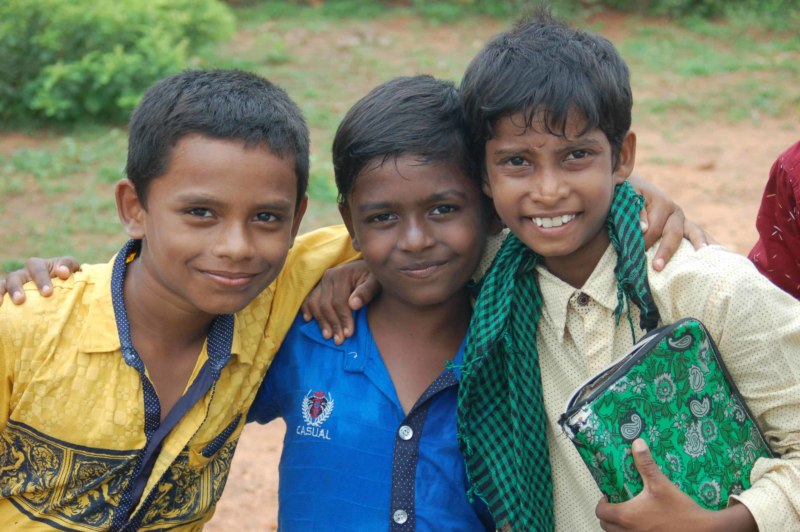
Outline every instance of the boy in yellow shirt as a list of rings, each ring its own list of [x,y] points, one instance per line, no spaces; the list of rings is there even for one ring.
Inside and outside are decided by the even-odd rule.
[[[198,529],[208,520],[222,491],[245,416],[265,372],[304,297],[325,269],[354,255],[345,231],[325,230],[298,242],[287,260],[306,206],[309,133],[298,106],[280,89],[256,75],[235,71],[186,72],[164,79],[149,90],[130,121],[127,178],[116,186],[119,217],[131,239],[109,264],[86,266],[69,280],[57,281],[49,299],[29,291],[27,305],[0,307],[0,530],[19,527],[100,530]]]

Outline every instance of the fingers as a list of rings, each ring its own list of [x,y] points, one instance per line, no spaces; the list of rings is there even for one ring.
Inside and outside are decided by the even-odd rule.
[[[2,301],[2,296],[8,292],[13,303],[22,304],[26,299],[23,285],[30,281],[34,282],[42,296],[49,297],[53,292],[51,279],[56,277],[66,281],[72,274],[80,269],[80,265],[76,259],[69,256],[46,259],[33,257],[26,260],[24,268],[10,272],[5,280],[0,280],[0,305]]]
[[[349,283],[337,282],[336,277],[340,274],[332,269],[325,273],[317,286],[313,289],[301,307],[304,317],[307,321],[312,318],[318,323],[322,336],[326,339],[333,339],[338,346],[343,342],[344,338],[352,334],[353,329],[352,316],[348,304],[350,293]]]
[[[316,299],[317,295],[316,288],[306,297],[301,305],[301,312],[305,321],[307,322],[311,320],[314,316],[316,311],[315,309],[317,304]]]
[[[70,256],[66,256],[47,260],[51,273],[51,277],[55,276],[63,280],[68,279],[71,275],[73,273],[80,270],[80,264],[76,259]]]
[[[677,250],[683,238],[684,232],[684,224],[685,218],[682,211],[678,207],[667,219],[664,225],[660,243],[653,260],[653,268],[657,271],[661,271]]]
[[[379,283],[375,277],[369,274],[364,277],[362,282],[356,286],[349,298],[349,307],[353,310],[357,310],[364,306],[365,304],[375,298],[380,291],[381,287]]]
[[[355,326],[353,320],[352,311],[357,310],[374,298],[381,288],[361,259],[328,270],[301,307],[304,319],[309,320],[313,317],[318,323],[324,338],[333,340],[338,345],[353,334]]]
[[[25,293],[22,286],[33,279],[29,270],[30,261],[37,260],[44,263],[43,259],[27,259],[25,268],[17,270],[9,273],[5,281],[5,289],[10,296],[12,302],[18,305],[24,303],[25,299]],[[39,290],[42,295],[47,296],[52,293],[52,288],[50,285],[50,278],[45,269],[44,275],[39,274],[39,283],[37,283]],[[43,289],[42,285],[46,286]]]
[[[26,259],[25,268],[27,275],[23,277],[23,284],[28,281],[33,280],[42,295],[46,297],[52,294],[52,285],[50,269],[50,264],[55,259],[44,259],[36,257]],[[10,281],[13,274],[8,276]]]
[[[640,227],[643,234],[646,234],[649,228],[649,224],[647,216],[647,212],[646,208],[641,210],[639,214],[640,220]]]
[[[331,339],[333,329],[329,317],[331,314],[330,310],[326,307],[326,301],[330,302],[330,280],[324,277],[307,297],[301,307],[301,311],[305,320],[309,321],[313,318],[317,323],[324,338]]]
[[[687,219],[684,224],[684,235],[692,244],[694,248],[698,250],[710,244],[718,244],[718,242],[699,225]]]
[[[637,438],[632,444],[631,448],[634,462],[644,482],[644,490],[651,490],[654,484],[662,480],[664,476],[653,459],[647,444],[642,438]]]
[[[606,531],[618,530],[616,523],[618,519],[617,515],[617,507],[609,502],[607,498],[604,495],[598,502],[595,509],[595,514],[599,522],[601,528]]]

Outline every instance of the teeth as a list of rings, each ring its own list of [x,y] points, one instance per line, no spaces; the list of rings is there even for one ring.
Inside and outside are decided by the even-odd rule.
[[[564,215],[552,218],[548,218],[534,217],[533,219],[535,223],[538,227],[542,227],[547,228],[560,226],[569,222],[575,218],[575,214],[564,214]]]

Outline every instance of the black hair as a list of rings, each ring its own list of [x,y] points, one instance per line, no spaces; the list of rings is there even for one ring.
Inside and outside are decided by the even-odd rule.
[[[609,40],[592,33],[571,28],[552,17],[546,7],[540,7],[533,15],[520,21],[510,30],[493,37],[469,64],[461,83],[461,94],[470,128],[470,141],[481,168],[485,168],[485,143],[494,137],[497,120],[519,113],[524,115],[526,127],[530,127],[534,118],[541,112],[548,133],[564,137],[570,113],[583,121],[582,134],[597,127],[605,134],[612,148],[612,163],[616,166],[623,140],[631,126],[632,94],[628,67]]]
[[[242,140],[247,148],[262,145],[280,158],[293,157],[297,182],[297,205],[304,198],[308,183],[309,153],[309,132],[300,109],[283,90],[258,75],[236,70],[215,70],[209,71],[191,70],[162,79],[149,89],[133,113],[129,125],[128,155],[126,173],[143,205],[146,205],[147,194],[150,183],[169,169],[171,151],[179,140],[190,134],[197,134],[216,139]]]
[[[344,204],[359,174],[369,165],[380,165],[404,155],[413,155],[421,164],[456,163],[470,179],[479,180],[479,174],[468,147],[465,118],[459,95],[454,83],[436,79],[427,74],[409,77],[399,77],[377,86],[352,106],[338,127],[332,146],[333,165],[340,203]]]

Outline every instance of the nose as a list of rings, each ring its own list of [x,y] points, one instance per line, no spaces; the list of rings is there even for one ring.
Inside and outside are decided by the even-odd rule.
[[[536,202],[545,205],[554,205],[566,197],[567,193],[567,188],[564,181],[559,173],[549,168],[539,168],[535,174],[533,180],[534,182],[531,188],[531,195]]]
[[[434,240],[429,225],[422,220],[412,218],[405,221],[402,227],[398,246],[405,251],[414,252],[419,252],[433,245]]]
[[[246,225],[242,223],[229,223],[222,226],[217,234],[215,238],[213,249],[214,255],[220,258],[225,258],[234,261],[240,261],[249,259],[254,256],[255,250],[253,243],[252,236]]]

